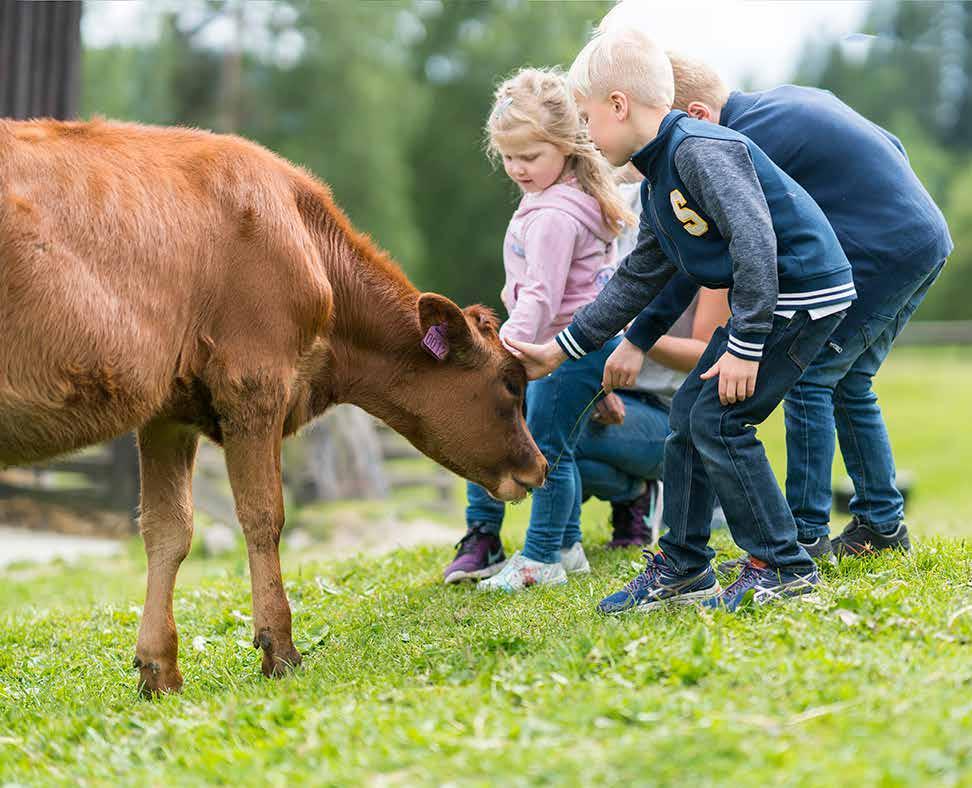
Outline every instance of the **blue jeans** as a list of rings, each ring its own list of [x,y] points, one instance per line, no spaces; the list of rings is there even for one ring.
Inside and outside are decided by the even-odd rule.
[[[665,441],[669,432],[669,411],[660,400],[619,390],[618,395],[625,405],[625,417],[622,425],[604,425],[592,421],[587,426],[576,448],[575,455],[581,478],[584,498],[591,496],[614,503],[626,503],[632,501],[644,492],[644,480],[662,478]]]
[[[812,322],[807,311],[799,311],[791,320],[777,316],[765,344],[753,396],[740,403],[723,406],[718,399],[718,377],[703,382],[699,377],[727,351],[728,327],[717,329],[699,362],[674,397],[671,412],[671,433],[666,444],[663,519],[669,530],[660,540],[661,550],[678,572],[696,572],[708,565],[715,553],[708,545],[715,499],[721,502],[734,542],[745,551],[775,568],[809,572],[815,564],[798,542],[795,522],[754,428],[768,417],[820,351],[845,314],[841,312]]]
[[[828,534],[832,499],[831,479],[836,433],[844,461],[856,491],[849,505],[853,516],[881,533],[894,533],[903,518],[903,499],[895,484],[895,465],[887,431],[871,381],[890,351],[893,341],[915,311],[943,268],[943,261],[916,280],[903,284],[898,293],[878,308],[842,348],[829,342],[784,399],[787,451],[786,496],[795,519],[800,540],[807,542]]]
[[[554,564],[560,560],[559,550],[581,540],[580,521],[582,486],[575,455],[576,446],[582,435],[591,411],[580,417],[601,387],[604,363],[621,340],[615,337],[598,351],[589,354],[578,360],[567,360],[553,374],[529,383],[526,394],[527,424],[539,448],[551,465],[546,484],[533,492],[530,523],[527,532],[523,553],[528,559]],[[504,503],[491,499],[482,488],[470,483],[467,487],[467,521],[488,524],[484,530],[500,531],[504,512]]]

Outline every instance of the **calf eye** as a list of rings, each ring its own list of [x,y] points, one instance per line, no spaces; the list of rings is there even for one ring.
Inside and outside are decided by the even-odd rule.
[[[507,390],[513,397],[518,397],[520,393],[518,386],[510,381],[509,380],[503,382]]]

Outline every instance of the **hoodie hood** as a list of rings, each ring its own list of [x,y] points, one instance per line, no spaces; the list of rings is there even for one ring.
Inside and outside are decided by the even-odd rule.
[[[551,208],[563,211],[578,221],[590,232],[600,240],[609,243],[615,239],[617,232],[605,225],[597,200],[579,188],[576,178],[550,186],[541,192],[524,194],[513,218],[527,219],[531,213]]]

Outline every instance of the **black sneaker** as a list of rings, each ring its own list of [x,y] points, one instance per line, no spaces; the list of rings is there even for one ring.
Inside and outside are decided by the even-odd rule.
[[[902,520],[894,533],[887,535],[877,532],[870,526],[861,522],[855,517],[850,521],[841,534],[833,539],[833,549],[836,557],[867,555],[891,549],[906,551],[912,549],[906,525]]]
[[[827,561],[831,563],[836,561],[833,545],[828,536],[821,536],[810,542],[797,541],[815,561]],[[720,563],[717,568],[720,573],[726,574],[745,565],[749,559],[748,555]]]
[[[816,561],[826,561],[832,563],[836,561],[833,545],[829,537],[825,535],[808,542],[798,540],[799,543],[810,556]]]

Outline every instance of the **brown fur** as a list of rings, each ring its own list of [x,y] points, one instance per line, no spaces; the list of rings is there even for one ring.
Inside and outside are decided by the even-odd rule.
[[[0,466],[35,461],[138,430],[142,472],[141,526],[148,556],[148,593],[135,657],[145,692],[180,688],[172,597],[177,568],[189,549],[192,531],[191,477],[199,433],[224,446],[226,462],[250,556],[256,645],[263,649],[263,671],[274,676],[300,660],[291,640],[290,611],[281,581],[277,547],[283,523],[279,442],[335,402],[353,402],[386,421],[437,461],[509,499],[543,482],[547,466],[522,422],[523,368],[500,346],[495,315],[479,306],[463,311],[445,297],[418,293],[391,259],[351,225],[323,184],[268,151],[243,139],[186,129],[150,127],[97,120],[87,123],[0,121]],[[444,363],[419,348],[426,329],[445,322],[451,351]]]

